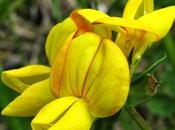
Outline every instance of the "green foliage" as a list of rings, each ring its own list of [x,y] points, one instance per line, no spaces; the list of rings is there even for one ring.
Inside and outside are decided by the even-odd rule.
[[[62,20],[61,15],[61,8],[60,10],[61,6],[60,1],[56,0],[52,0],[52,4],[51,2],[52,6],[52,9],[51,7],[52,11],[52,15],[55,20],[58,21]]]
[[[138,123],[134,122],[132,118],[126,110],[127,109],[123,109],[119,118],[119,122],[122,124],[123,130],[141,130],[137,124]]]
[[[89,8],[90,5],[89,4],[88,0],[77,0],[79,4],[81,7],[82,8]]]
[[[135,73],[133,76],[133,78],[131,83],[131,87],[128,98],[126,105],[129,106],[136,106],[147,102],[155,95],[157,91],[159,86],[159,82],[157,80],[153,75],[155,71],[159,64],[160,65],[166,58],[166,56],[165,56],[161,58],[160,58],[144,71],[140,73]]]
[[[22,2],[24,0],[0,0],[0,17],[1,21],[0,22],[8,17],[11,12],[12,11],[18,7]]]
[[[163,62],[161,61],[163,61],[167,58],[166,54],[165,56],[157,60],[155,61],[157,62],[155,62],[148,68],[144,71],[140,73],[136,73],[133,75],[132,84],[136,83],[137,82],[138,82],[144,78],[145,78],[145,76],[149,74],[153,74],[158,66],[159,65]]]
[[[167,35],[164,39],[164,45],[163,43],[164,46],[168,57],[174,67],[174,72],[175,70],[175,59],[174,52],[175,48],[174,39],[173,35],[171,33]]]
[[[142,77],[143,78],[138,81],[140,82],[137,82],[131,86],[130,93],[129,91],[129,95],[126,106],[136,106],[147,102],[156,94],[159,84],[155,78],[154,76],[149,74],[150,75],[146,75]]]
[[[171,97],[167,95],[163,94],[157,94],[157,95],[148,102],[147,101],[147,106],[150,112],[157,116],[164,118],[171,118],[171,117],[175,112],[175,105],[174,100],[175,102],[175,97]]]

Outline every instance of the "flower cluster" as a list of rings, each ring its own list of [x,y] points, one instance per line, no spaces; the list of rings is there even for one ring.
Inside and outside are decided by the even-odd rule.
[[[19,69],[4,71],[2,74],[2,81],[8,86],[21,94],[5,108],[2,112],[3,115],[24,117],[29,116],[35,116],[32,122],[32,130],[68,130],[72,129],[77,130],[89,130],[93,122],[97,118],[113,116],[116,113],[122,108],[126,101],[128,95],[130,83],[130,73],[133,73],[135,67],[144,52],[152,43],[161,39],[166,35],[174,22],[175,14],[175,6],[172,6],[158,10],[153,11],[153,1],[149,0],[129,0],[126,6],[123,14],[123,18],[115,17],[111,17],[99,11],[91,9],[84,9],[76,10],[71,13],[70,17],[59,23],[52,28],[48,36],[46,43],[46,54],[49,60],[50,66],[38,65],[30,65]],[[112,39],[112,31],[119,32],[115,42]],[[127,59],[131,54],[132,58],[130,70]]]

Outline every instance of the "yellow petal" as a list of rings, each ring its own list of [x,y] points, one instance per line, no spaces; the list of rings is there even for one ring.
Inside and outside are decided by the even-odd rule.
[[[66,39],[64,46],[61,48],[55,59],[56,59],[53,65],[51,75],[51,89],[54,95],[57,97],[59,96],[59,89],[60,85],[64,72],[64,68],[65,68],[64,66],[67,55],[67,53],[72,41],[72,36],[73,38],[74,34],[73,32],[68,39]]]
[[[126,56],[127,57],[128,57],[132,49],[134,49],[133,51],[133,55],[137,50],[138,49],[144,46],[146,50],[146,48],[148,48],[150,42],[151,44],[152,40],[155,40],[155,35],[151,33],[146,32],[146,31],[135,29],[126,29],[128,28],[124,29],[127,30],[127,34],[120,33],[118,36],[117,40],[116,38],[116,43],[120,48]]]
[[[92,26],[90,22],[91,21],[89,21],[77,12],[77,10],[76,10],[72,12],[70,17],[71,17],[76,24],[79,31],[84,32],[92,31]]]
[[[154,9],[154,0],[144,0],[144,8],[145,14],[152,12]]]
[[[123,17],[129,19],[134,19],[136,17],[137,13],[138,13],[142,12],[143,15],[143,12],[142,10],[141,12],[139,8],[144,8],[140,6],[143,6],[143,0],[128,0],[127,4],[126,5],[123,13]]]
[[[73,39],[67,52],[66,56],[64,63],[62,58],[61,60],[59,54],[57,58],[56,57],[56,61],[54,64],[52,68],[51,76],[52,90],[57,96],[65,96],[72,95],[81,96],[82,94],[83,84],[86,77],[86,73],[87,73],[92,60],[94,56],[99,45],[101,39],[100,36],[97,35],[89,32],[90,33],[85,33]],[[59,70],[63,67],[64,67],[63,70]]]
[[[94,25],[93,28],[93,32],[99,35],[103,38],[112,39],[112,33],[111,29],[99,24],[100,25]]]
[[[40,65],[31,65],[21,68],[12,70],[4,71],[3,72],[1,76],[3,82],[8,86],[16,91],[20,93],[24,91],[27,87],[35,83],[48,78],[50,73],[50,68],[46,66]]]
[[[67,19],[63,21],[64,22],[58,24],[53,27],[49,33],[48,38],[47,36],[46,47],[46,53],[50,64],[52,65],[55,58],[60,49],[62,48],[65,43],[65,41],[73,32],[77,31],[77,28],[74,22],[71,18],[67,18]]]
[[[32,122],[32,126],[33,130],[75,130],[89,130],[90,127],[94,119],[89,112],[87,105],[82,99],[79,99],[75,97],[64,97],[55,100],[44,107],[43,107],[37,115],[33,120]]]
[[[130,80],[128,64],[126,59],[124,55],[118,47],[112,41],[105,39],[103,39],[96,54],[89,70],[89,72],[86,78],[85,86],[84,91],[84,98],[88,101],[89,105],[89,107],[94,116],[99,117],[105,117],[110,116],[114,114],[119,111],[126,101],[129,89]]]
[[[123,14],[123,18],[132,19],[136,19],[145,14],[152,12],[154,9],[154,1],[152,0],[128,0],[127,5],[125,7]]]
[[[150,31],[154,33],[159,36],[159,39],[163,38],[169,31],[174,21],[175,17],[175,6],[172,6],[168,7],[154,11],[150,13],[145,15],[137,20],[139,21],[137,22],[141,22],[147,26],[150,26]]]
[[[73,19],[77,26],[80,32],[79,33],[79,34],[85,32],[94,32],[105,38],[107,38],[111,39],[111,29],[104,27],[105,26],[95,25],[95,26],[91,24],[94,21],[98,19],[104,18],[108,17],[108,16],[104,14],[99,11],[88,9],[84,9],[86,10],[76,10],[72,12],[70,17]],[[91,16],[95,16],[97,17],[93,17],[89,18],[89,15],[90,17],[93,12],[93,15]]]
[[[49,102],[53,100],[54,98],[50,90],[49,85],[49,79],[46,80],[42,81],[41,81],[35,84],[34,84],[28,88],[19,96],[14,100],[2,111],[2,115],[15,116],[25,117],[28,116],[32,116],[36,115],[41,108]]]
[[[79,98],[73,97],[64,97],[62,98],[56,99],[42,108],[34,119],[33,119],[32,123],[32,127],[34,130],[36,130],[34,129],[39,130],[43,128],[44,129],[48,128],[47,129],[56,123],[59,119],[58,117],[60,116],[68,110],[78,99]],[[45,118],[46,117],[48,118]]]
[[[96,21],[95,24],[100,24],[106,27],[110,28],[115,31],[120,33],[118,35],[118,36],[116,40],[117,46],[118,44],[121,49],[127,57],[133,47],[136,48],[141,46],[144,44],[159,40],[159,37],[155,32],[149,25],[145,24],[141,21],[137,20],[127,19],[115,17],[109,17],[111,18],[107,18],[99,20]],[[132,44],[130,43],[131,41],[132,43]]]
[[[94,24],[100,24],[106,27],[110,28],[115,31],[127,34],[128,33],[126,29],[126,28],[135,29],[141,30],[152,33],[151,27],[148,25],[146,25],[141,21],[129,19],[127,19],[116,17],[108,17],[110,18],[106,18],[98,20],[95,21]]]
[[[104,13],[101,12],[97,10],[91,9],[80,9],[82,10],[77,10],[77,14],[78,13],[89,21],[91,22],[89,23],[91,23],[99,19],[110,17]]]
[[[74,95],[78,97],[84,98],[89,104],[91,110],[95,116],[102,117],[109,116],[117,112],[122,107],[126,100],[128,94],[130,77],[129,76],[129,70],[126,58],[118,47],[114,43],[109,40],[103,40],[97,35],[93,33],[85,33],[77,37],[73,40],[68,50],[66,59],[64,63],[64,70],[62,74],[63,75],[56,73],[60,66],[56,62],[52,69],[51,79],[54,87],[53,91],[58,91],[57,93],[60,97]],[[60,60],[58,57],[58,61]]]

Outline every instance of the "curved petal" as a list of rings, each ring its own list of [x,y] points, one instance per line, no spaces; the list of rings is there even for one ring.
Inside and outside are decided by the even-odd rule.
[[[103,40],[97,35],[93,33],[84,33],[78,37],[73,40],[71,45],[68,50],[64,66],[64,70],[62,75],[57,73],[60,67],[56,62],[52,69],[51,77],[54,88],[52,90],[57,92],[57,96],[59,95],[60,97],[74,95],[78,97],[84,98],[89,104],[91,110],[95,116],[102,117],[109,116],[117,112],[122,106],[125,102],[128,94],[129,88],[129,81],[130,79],[129,74],[129,70],[126,58],[118,47],[114,43],[109,40]],[[60,61],[59,57],[57,61]]]
[[[89,21],[91,22],[89,23],[91,23],[99,19],[110,17],[104,13],[103,13],[100,11],[92,9],[79,9],[81,10],[77,10],[77,14],[78,13]]]
[[[123,14],[123,18],[131,19],[135,19],[139,18],[139,17],[144,15],[145,14],[152,12],[154,9],[154,0],[128,0],[128,1],[125,7]]]
[[[2,81],[8,86],[14,90],[20,93],[24,91],[27,87],[35,83],[45,79],[49,78],[50,70],[50,68],[46,66],[40,65],[30,65],[22,68],[11,70],[3,71],[1,77]]]
[[[144,6],[145,14],[152,12],[154,9],[154,0],[144,0]]]
[[[44,107],[43,107],[37,115],[33,120],[32,122],[32,126],[33,130],[71,130],[69,129],[78,130],[89,130],[90,127],[94,119],[90,113],[88,109],[87,104],[81,99],[79,99],[75,97],[64,97],[55,100]]]
[[[118,34],[118,36],[116,40],[116,43],[120,48],[126,56],[127,58],[130,54],[132,50],[133,52],[133,56],[137,49],[138,49],[144,46],[146,50],[148,48],[150,43],[155,40],[155,35],[151,33],[146,32],[146,31],[134,29],[127,29],[126,27],[127,34],[122,33]]]
[[[133,29],[142,30],[147,32],[155,34],[153,33],[155,33],[149,25],[145,24],[144,23],[144,22],[140,20],[141,21],[137,20],[127,19],[116,17],[108,17],[110,18],[106,18],[98,20],[95,21],[94,24],[100,24],[104,26],[108,27],[115,31],[127,34],[128,33],[126,29]],[[155,36],[156,38],[156,33]]]
[[[142,8],[143,11],[143,9],[143,1],[145,0],[128,0],[128,1],[125,7],[123,14],[123,18],[132,19],[134,19],[136,17],[137,13],[140,13],[141,12],[140,16],[141,15],[143,15],[143,13],[144,12],[139,10],[139,8]]]
[[[94,116],[99,117],[105,117],[110,116],[114,114],[119,111],[124,104],[127,98],[129,89],[130,80],[129,69],[127,61],[124,55],[120,49],[111,41],[106,39],[103,39],[98,50],[95,57],[89,70],[89,73],[86,79],[85,87],[84,92],[85,99],[88,101],[89,107]]]
[[[50,74],[51,78],[51,89],[54,95],[57,97],[59,96],[59,89],[60,85],[64,72],[66,60],[69,47],[70,47],[72,40],[73,35],[74,37],[74,33],[72,33],[72,35],[67,39],[66,40],[65,44],[66,43],[63,47],[62,47],[57,55],[57,56],[52,68],[51,75]]]
[[[89,20],[88,20],[80,14],[76,11],[78,10],[76,10],[72,12],[70,17],[71,17],[77,26],[79,31],[84,32],[92,31],[92,25]]]
[[[54,92],[56,96],[68,96],[72,95],[81,96],[82,94],[83,84],[90,65],[93,58],[100,43],[101,37],[93,33],[87,32],[89,33],[84,33],[81,35],[73,39],[68,49],[67,54],[63,54],[67,56],[66,57],[63,63],[63,59],[60,59],[60,55],[58,55],[56,61],[53,66],[52,68],[51,77],[51,83],[53,94]],[[62,70],[60,69],[63,67],[64,67]]]
[[[103,38],[112,39],[112,33],[111,29],[106,27],[102,25],[93,25],[93,32],[99,35]]]
[[[154,11],[150,13],[145,15],[138,19],[138,22],[142,22],[144,24],[148,26],[150,26],[150,31],[158,35],[160,40],[162,38],[169,32],[169,31],[174,21],[175,17],[175,6],[172,6],[168,7]]]
[[[111,29],[105,27],[103,26],[90,24],[93,22],[98,19],[110,17],[101,12],[96,10],[88,9],[84,9],[82,10],[76,10],[72,12],[70,17],[73,19],[77,26],[80,32],[78,33],[89,32],[94,32],[105,38],[107,38],[111,39]]]
[[[41,81],[35,84],[34,84],[28,88],[19,96],[14,100],[2,111],[2,115],[15,116],[25,117],[28,116],[32,116],[36,115],[41,108],[48,103],[54,99],[54,98],[50,90],[49,85],[49,79],[46,80],[42,81]]]
[[[136,48],[136,49],[140,47],[144,44],[147,44],[148,47],[152,42],[157,41],[161,38],[157,32],[153,29],[152,25],[148,24],[147,23],[146,25],[144,20],[136,20],[113,17],[109,17],[111,18],[100,19],[102,20],[98,20],[94,23],[99,24],[101,24],[105,26],[106,27],[108,27],[115,31],[119,32],[119,34],[116,40],[117,45],[121,48],[125,55],[128,56],[131,50]],[[150,14],[153,14],[151,13],[148,14],[142,17],[145,17]],[[149,20],[147,21],[151,21],[153,20]]]
[[[67,19],[63,21],[64,22],[58,24],[53,27],[49,33],[48,38],[47,36],[46,47],[46,53],[50,64],[52,65],[55,58],[60,49],[62,48],[65,43],[65,41],[72,33],[77,31],[77,28],[74,22],[71,18],[67,18]]]

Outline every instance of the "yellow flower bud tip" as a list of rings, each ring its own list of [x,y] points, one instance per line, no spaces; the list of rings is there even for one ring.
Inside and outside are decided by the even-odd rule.
[[[10,70],[4,71],[2,72],[1,77],[2,81],[9,87],[18,92],[21,93],[27,88],[31,85],[40,81],[44,80],[48,78],[50,73],[50,68],[46,66],[42,65],[30,65],[17,69]]]

